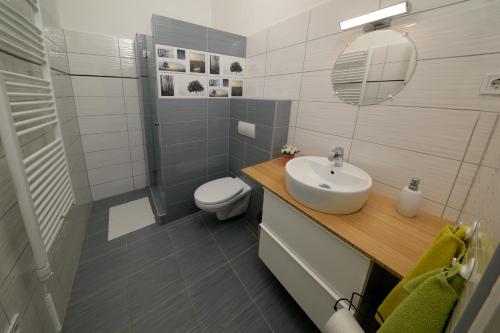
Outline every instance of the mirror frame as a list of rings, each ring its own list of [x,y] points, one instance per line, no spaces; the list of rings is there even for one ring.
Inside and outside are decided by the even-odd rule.
[[[398,94],[406,87],[413,77],[415,73],[417,67],[418,61],[418,53],[417,48],[415,44],[412,39],[408,37],[408,33],[387,27],[382,29],[373,30],[356,35],[353,39],[348,41],[345,46],[342,50],[337,56],[333,65],[331,69],[330,80],[332,88],[339,101],[343,102],[347,104],[358,106],[362,106],[377,105],[395,97]],[[409,79],[402,83],[401,88],[376,103],[365,104],[359,103],[354,103],[345,100],[339,97],[337,92],[335,88],[335,84],[333,76],[333,72],[337,63],[339,57],[343,55],[346,50],[358,39],[371,33],[381,32],[383,31],[390,31],[398,33],[405,39],[407,40],[409,44],[412,48],[414,53],[414,65],[411,72],[407,73]]]

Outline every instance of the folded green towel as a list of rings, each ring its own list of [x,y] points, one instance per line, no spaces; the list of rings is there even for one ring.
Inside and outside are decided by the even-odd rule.
[[[420,333],[438,333],[442,332],[457,300],[464,283],[464,279],[458,274],[462,265],[456,265],[456,267],[436,269],[413,279],[404,285],[404,289],[410,294],[392,313],[377,332],[380,333],[399,333],[403,332]]]
[[[405,283],[412,279],[435,269],[449,266],[454,257],[461,259],[465,253],[466,247],[464,240],[467,227],[462,227],[458,228],[451,225],[446,225],[441,231],[429,248],[419,260],[413,268],[396,286],[389,294],[379,307],[378,312],[382,318],[376,315],[377,321],[381,324],[392,312],[409,294],[403,287]]]

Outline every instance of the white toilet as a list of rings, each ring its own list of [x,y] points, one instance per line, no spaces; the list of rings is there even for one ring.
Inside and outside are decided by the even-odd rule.
[[[240,178],[225,177],[208,182],[197,188],[194,195],[196,206],[202,210],[212,213],[216,213],[217,218],[220,220],[225,220],[234,216],[239,215],[245,212],[249,204],[251,192],[251,187],[244,182]]]

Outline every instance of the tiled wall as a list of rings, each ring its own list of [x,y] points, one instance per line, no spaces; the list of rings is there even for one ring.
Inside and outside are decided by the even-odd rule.
[[[143,134],[139,99],[134,40],[130,39],[65,30],[70,74],[75,97],[76,107],[88,174],[93,200],[99,199],[145,187],[146,183],[143,143]]]
[[[245,82],[245,96],[249,98],[284,98],[293,100],[288,142],[298,146],[304,154],[327,155],[334,146],[344,146],[348,160],[366,170],[375,180],[375,190],[396,197],[412,176],[421,176],[425,200],[423,204],[424,209],[455,221],[462,211],[470,210],[465,202],[477,170],[480,176],[499,169],[498,146],[495,133],[482,163],[481,159],[500,109],[500,96],[478,94],[484,73],[500,72],[500,42],[497,29],[481,29],[477,27],[493,27],[500,18],[500,2],[483,0],[456,1],[450,0],[412,1],[412,14],[392,20],[394,29],[407,33],[417,48],[417,67],[413,77],[405,88],[391,100],[378,105],[357,107],[343,103],[335,95],[331,86],[330,75],[336,58],[350,41],[363,33],[362,28],[340,32],[339,21],[369,12],[399,2],[390,0],[375,1],[365,0],[344,1],[333,0],[248,37],[247,44],[247,78]]]
[[[45,7],[50,1],[42,1],[42,13],[46,22],[46,41],[49,52],[49,60],[52,70],[52,77],[65,148],[69,165],[72,184],[75,191],[77,203],[81,205],[72,208],[66,219],[59,237],[56,241],[49,257],[54,274],[48,284],[54,300],[59,317],[63,320],[71,291],[73,281],[76,271],[89,213],[90,190],[88,184],[75,109],[70,83],[67,73],[67,61],[64,40],[61,30],[57,26],[57,21]],[[49,316],[42,297],[42,287],[35,272],[33,254],[27,238],[10,171],[7,165],[7,157],[0,141],[0,186],[2,190],[0,196],[0,329],[4,330],[15,314],[19,314],[19,324],[23,332],[53,332]],[[31,75],[39,75],[41,71],[38,66],[0,52],[0,69]],[[21,140],[22,154],[26,155],[41,148],[48,140],[53,140],[53,130],[44,128]],[[31,9],[25,1],[8,2],[28,19],[32,17]]]
[[[159,103],[159,110],[161,157],[161,167],[167,214],[167,220],[171,221],[189,214],[197,210],[194,204],[193,195],[196,188],[207,181],[227,176],[229,129],[229,115],[230,99],[161,99]]]
[[[266,161],[281,155],[281,148],[287,141],[291,105],[291,101],[260,100],[246,99],[231,99],[230,108],[229,151],[229,174],[234,177],[240,177],[252,187],[252,191],[250,204],[246,214],[249,221],[257,223],[257,218],[259,213],[262,209],[263,197],[263,191],[261,186],[242,174],[240,169]],[[238,121],[243,121],[255,124],[255,139],[238,134]]]

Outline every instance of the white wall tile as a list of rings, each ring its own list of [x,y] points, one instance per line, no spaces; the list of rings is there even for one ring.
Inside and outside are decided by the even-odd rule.
[[[123,179],[132,177],[132,167],[130,163],[125,163],[123,164],[116,164],[111,166],[107,166],[99,168],[93,169],[88,170],[89,180],[91,186],[109,182],[120,179]]]
[[[284,99],[299,100],[300,84],[302,74],[287,74],[289,75],[270,76],[265,78],[265,83],[264,98],[269,99]]]
[[[352,18],[356,16],[365,14],[378,9],[379,2],[371,0],[351,0],[347,3],[343,0],[332,0],[311,10],[311,16],[309,28],[309,39],[313,39],[335,33],[340,32],[340,21]]]
[[[305,49],[305,43],[292,46],[267,53],[267,57],[265,70],[267,75],[277,75],[302,72],[304,59]]]
[[[130,156],[130,151],[129,147],[128,147],[92,152],[85,153],[85,159],[88,170],[116,164],[122,164],[131,161]]]
[[[142,145],[138,145],[140,146],[135,146],[130,148],[131,153],[131,157],[132,161],[144,160],[145,159],[144,150]]]
[[[478,116],[480,112],[474,111],[461,111],[445,109],[386,106],[362,106],[359,113],[355,136],[358,139],[444,157],[461,160],[464,155]]]
[[[138,77],[137,69],[136,66],[135,59],[120,58],[121,68],[121,73],[123,77],[134,77],[134,78]]]
[[[321,133],[300,128],[296,128],[294,141],[294,145],[298,147],[302,155],[329,156],[333,148],[339,146],[344,148],[344,159],[347,160],[349,156],[351,140],[344,137]]]
[[[482,166],[480,166],[463,209],[464,212],[483,218],[492,218],[497,221],[498,217],[497,213],[499,209],[498,205],[500,194],[500,169],[496,169]],[[497,228],[500,228],[497,223],[496,222]]]
[[[134,189],[133,178],[123,179],[117,180],[107,183],[91,186],[92,197],[94,201],[101,199],[128,192]]]
[[[121,76],[120,58],[116,57],[72,53],[68,53],[68,57],[70,69],[70,73],[73,75],[87,75],[110,76]]]
[[[98,115],[113,114],[125,114],[125,107],[123,97],[75,97],[75,102],[78,116]]]
[[[247,37],[246,56],[248,57],[252,57],[252,56],[264,53],[267,51],[267,45],[268,29],[266,29],[251,35]]]
[[[297,117],[298,113],[299,103],[298,101],[292,101],[291,106],[290,113],[289,126],[293,126],[292,127],[296,126]]]
[[[479,164],[488,143],[491,134],[495,125],[498,115],[497,113],[485,112],[481,112],[480,116],[477,123],[472,136],[464,161],[476,164]]]
[[[125,104],[125,109],[126,113],[140,113],[140,108],[139,97],[134,97],[126,96],[125,98],[124,96]]]
[[[414,13],[439,7],[463,1],[464,0],[420,0],[411,2],[411,12]],[[380,8],[384,8],[403,2],[398,0],[381,0]]]
[[[118,78],[90,77],[82,76],[72,76],[71,79],[75,96],[114,96],[119,97],[123,96],[123,92],[122,79]]]
[[[65,30],[66,44],[68,51],[69,52],[110,56],[119,57],[118,38],[114,36],[110,36],[69,30]]]
[[[323,71],[305,72],[303,74],[301,90],[301,100],[330,102],[345,103],[336,96],[332,86],[331,79],[331,70],[325,70]]]
[[[476,173],[478,166],[473,164],[466,163],[462,163],[456,180],[451,193],[450,197],[448,201],[447,206],[460,210],[462,209],[463,204],[464,204],[469,190],[472,185],[473,179]]]
[[[145,165],[145,161],[143,160],[137,160],[139,161],[134,161],[132,164],[133,176],[135,176],[144,175],[146,172]]]
[[[141,130],[142,128],[142,126],[140,114],[128,114],[126,115],[128,131],[137,130]]]
[[[289,127],[287,139],[287,144],[290,145],[294,145],[295,135],[296,127]]]
[[[496,126],[491,136],[487,147],[482,162],[481,160],[481,165],[490,167],[500,169],[500,121],[497,120]]]
[[[374,180],[372,190],[376,192],[397,200],[399,197],[401,190],[400,188],[396,188]],[[423,198],[421,203],[420,210],[422,210],[435,215],[440,216],[444,209],[444,205],[442,205],[433,201]]]
[[[446,203],[459,168],[460,162],[443,158],[391,147],[355,140],[352,144],[349,160],[353,164],[359,166],[371,175],[373,179],[396,188],[402,188],[407,185],[410,179],[414,176],[420,177],[421,181],[421,187],[425,198],[442,204]]]
[[[354,40],[359,35],[364,34],[359,28],[354,30],[350,30],[337,34],[325,37],[310,41],[307,44],[304,66],[304,71],[311,71],[332,69],[336,60],[346,47],[348,42]]]
[[[244,80],[244,87],[243,96],[246,98],[264,98],[265,80],[264,76],[261,78],[249,78]]]
[[[138,89],[138,80],[136,79],[124,78],[123,81],[123,92],[124,96],[129,97],[135,97],[139,96]]]
[[[114,132],[112,133],[85,135],[82,136],[82,144],[85,152],[89,152],[105,150],[117,148],[128,147],[129,145],[127,132]]]
[[[141,189],[147,186],[146,181],[146,176],[144,175],[137,175],[139,176],[134,176],[133,179],[134,185],[134,189]]]
[[[247,78],[264,76],[266,73],[266,54],[263,54],[255,56],[246,59],[246,74]]]
[[[415,106],[421,106],[476,110],[500,112],[498,96],[490,95],[479,95],[479,90],[485,73],[500,71],[500,53],[498,54],[419,61],[414,75],[405,88],[391,100],[386,100],[384,104]]]
[[[143,145],[143,130],[130,130],[130,128],[128,133],[129,135],[129,139],[130,145],[131,147],[139,145]]]
[[[300,101],[299,106],[296,126],[301,128],[344,137],[352,138],[358,110],[358,107],[353,105],[336,103],[312,102]]]
[[[127,123],[126,119],[124,115],[99,115],[97,116],[83,116],[78,119],[80,130],[81,135],[116,132],[127,131]]]
[[[122,58],[135,58],[135,43],[134,39],[124,38],[120,38],[118,39],[119,47],[119,56]]]
[[[500,5],[498,1],[479,0],[477,1],[466,1],[459,4],[400,18],[393,21],[393,26],[403,26],[395,29],[409,33],[408,36],[416,46],[418,59],[425,59],[469,55],[500,52],[500,41],[498,37],[498,32],[494,29],[484,29],[483,27],[493,26],[500,21]],[[423,1],[413,1],[411,6],[419,4]]]
[[[460,211],[450,207],[445,207],[442,217],[443,218],[453,223],[457,222],[460,215]]]
[[[268,51],[269,51],[288,46],[301,43],[306,41],[307,35],[307,30],[309,18],[309,13],[308,11],[293,17],[287,19],[269,28],[268,47]]]

